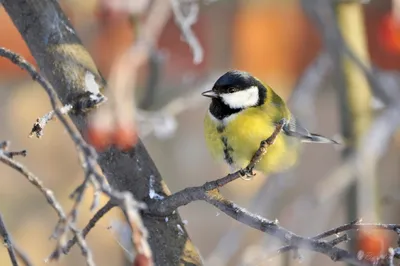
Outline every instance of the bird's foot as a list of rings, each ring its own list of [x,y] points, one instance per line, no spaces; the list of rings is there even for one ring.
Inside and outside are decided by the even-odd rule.
[[[288,120],[286,118],[282,118],[278,123],[278,125],[280,125],[284,126],[288,124]]]
[[[252,179],[256,174],[253,172],[253,168],[245,168],[240,170],[240,174],[242,179],[248,181]]]

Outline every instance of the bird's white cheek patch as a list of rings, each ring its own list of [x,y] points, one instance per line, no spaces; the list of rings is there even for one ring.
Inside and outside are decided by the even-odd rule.
[[[243,108],[254,106],[258,103],[259,99],[258,87],[256,86],[255,86],[250,87],[250,88],[232,93],[222,94],[221,93],[221,98],[222,98],[225,104],[234,109]]]

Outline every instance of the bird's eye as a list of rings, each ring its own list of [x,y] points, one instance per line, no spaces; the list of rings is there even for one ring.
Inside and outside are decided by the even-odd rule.
[[[229,89],[228,87],[228,93],[233,93],[237,91],[238,91],[238,89],[234,87],[230,87]]]

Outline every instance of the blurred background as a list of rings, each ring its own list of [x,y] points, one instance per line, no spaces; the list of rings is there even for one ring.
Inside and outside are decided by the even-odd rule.
[[[308,128],[324,135],[344,139],[346,125],[343,121],[343,104],[335,73],[326,74],[331,59],[309,72],[312,78],[321,78],[322,83],[315,88],[297,90],[300,81],[326,45],[321,34],[321,28],[305,12],[299,1],[289,0],[221,0],[201,2],[197,21],[192,27],[204,51],[203,62],[194,65],[192,51],[181,37],[181,33],[172,16],[163,30],[149,62],[141,69],[138,85],[135,89],[137,106],[144,111],[157,114],[157,110],[183,97],[184,108],[177,114],[167,118],[169,130],[155,129],[141,136],[164,179],[172,192],[224,176],[230,169],[213,161],[205,147],[203,135],[203,121],[209,102],[200,96],[200,92],[209,89],[217,77],[231,69],[241,69],[252,73],[274,88],[276,92],[292,104],[294,112]],[[273,220],[277,219],[282,226],[302,236],[312,236],[361,216],[368,222],[399,223],[400,153],[400,135],[395,133],[383,155],[367,182],[361,181],[362,193],[352,185],[354,180],[335,170],[342,165],[344,151],[328,145],[305,145],[299,164],[289,172],[276,176],[263,177],[260,173],[250,181],[238,180],[223,188],[222,193],[228,198],[251,211]],[[71,206],[69,195],[82,181],[83,173],[72,141],[58,122],[51,122],[45,129],[45,135],[42,139],[28,138],[33,122],[51,109],[48,98],[44,91],[23,72],[7,60],[0,58],[0,140],[11,140],[13,150],[27,149],[28,156],[19,160],[44,181],[44,185],[53,190],[67,211]],[[195,202],[179,209],[189,234],[208,265],[339,265],[323,255],[302,251],[302,261],[285,255],[267,260],[266,254],[280,246],[273,238],[251,229],[219,213],[217,209],[203,202]],[[17,245],[28,253],[35,265],[45,265],[44,260],[54,248],[55,241],[48,239],[58,218],[42,197],[20,174],[0,164],[0,210]],[[104,76],[108,76],[114,60],[134,43],[137,30],[133,25],[130,13],[112,5],[117,0],[95,1],[62,0],[60,3]],[[362,22],[358,32],[343,35],[359,36],[364,62],[369,61],[383,73],[390,73],[395,81],[400,67],[400,23],[394,22],[394,0],[373,0],[359,6]],[[97,265],[124,265],[126,258],[114,226],[120,219],[120,213],[113,209],[87,237]],[[0,7],[0,46],[13,50],[34,63],[27,47],[4,10]],[[63,265],[84,265],[84,260],[75,247],[71,254],[52,264]],[[92,215],[88,210],[92,199],[89,192],[79,216],[79,226],[85,225]],[[384,112],[385,105],[375,96],[368,106],[373,118]],[[397,240],[386,235],[378,237],[378,249],[383,250]],[[354,102],[361,101],[368,91],[357,84]],[[0,265],[10,265],[7,250],[3,247],[0,251]],[[373,214],[363,214],[357,206],[364,203],[365,196]],[[363,245],[361,236],[355,236],[353,244]],[[343,11],[352,4],[343,3]],[[380,139],[375,139],[375,144],[379,146]],[[346,28],[345,21],[339,26]],[[351,75],[350,69],[344,74]]]

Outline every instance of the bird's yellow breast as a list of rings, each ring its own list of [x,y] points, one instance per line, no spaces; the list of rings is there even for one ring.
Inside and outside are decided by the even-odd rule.
[[[275,129],[275,119],[260,108],[249,108],[235,115],[231,116],[229,120],[224,123],[212,118],[209,112],[206,116],[204,123],[204,127],[206,143],[214,158],[220,160],[224,160],[236,168],[245,168],[259,147],[261,141],[269,138]],[[268,148],[267,152],[254,169],[267,173],[282,171],[291,166],[295,163],[297,156],[297,146],[292,143],[293,139],[282,133],[276,138],[275,143]]]

